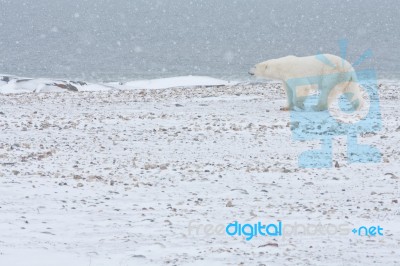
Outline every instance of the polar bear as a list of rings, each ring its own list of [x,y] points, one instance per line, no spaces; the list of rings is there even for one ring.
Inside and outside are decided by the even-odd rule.
[[[292,56],[292,55],[280,58],[268,60],[257,64],[249,71],[249,74],[259,77],[281,80],[287,95],[287,99],[288,103],[286,107],[281,108],[281,110],[292,110],[296,106],[302,109],[304,108],[304,101],[309,94],[318,89],[320,93],[318,100],[318,104],[312,108],[317,111],[327,110],[332,102],[334,102],[340,94],[344,94],[352,106],[354,110],[359,110],[363,104],[362,90],[358,84],[355,72],[351,64],[347,61],[337,56],[329,54],[321,54],[319,55],[302,57]],[[298,87],[292,88],[289,81],[294,78],[301,78],[303,85]]]

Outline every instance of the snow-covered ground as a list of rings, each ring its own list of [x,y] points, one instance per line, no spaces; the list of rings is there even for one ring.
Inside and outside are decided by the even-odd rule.
[[[300,169],[296,160],[302,151],[317,147],[318,143],[292,141],[289,114],[278,110],[286,102],[279,85],[274,83],[245,85],[213,86],[227,84],[188,84],[195,87],[185,88],[119,90],[75,91],[68,86],[69,82],[60,82],[63,86],[50,85],[65,92],[59,93],[0,94],[0,265],[183,265],[400,265],[400,247],[399,163],[400,157],[399,84],[389,83],[382,85],[380,90],[383,127],[380,133],[360,136],[360,142],[375,144],[383,154],[382,162],[375,164],[348,164],[345,158],[346,151],[345,138],[337,138],[334,143],[334,157],[337,167],[326,169]],[[315,235],[285,234],[280,237],[256,237],[249,241],[224,234],[205,234],[203,230],[192,230],[193,226],[227,224],[234,221],[244,223],[253,222],[313,225],[345,225],[344,235],[334,232]],[[383,226],[385,235],[372,237],[354,235],[350,230],[363,226]],[[122,86],[150,88],[142,84],[105,84],[104,88]],[[17,89],[3,80],[0,89],[4,93]],[[38,91],[46,91],[39,84],[54,84],[53,80],[36,83]]]

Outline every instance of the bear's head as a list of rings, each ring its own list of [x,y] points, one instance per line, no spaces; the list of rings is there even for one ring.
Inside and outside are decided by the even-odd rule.
[[[281,80],[283,79],[282,70],[281,72],[282,69],[280,65],[280,61],[277,59],[272,59],[257,64],[249,70],[249,74],[258,77]]]

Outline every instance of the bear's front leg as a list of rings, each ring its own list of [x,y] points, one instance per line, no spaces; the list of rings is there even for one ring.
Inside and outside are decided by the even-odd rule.
[[[320,86],[320,93],[317,105],[313,106],[313,110],[316,111],[324,111],[328,109],[328,97],[329,93],[332,88],[327,86]]]
[[[280,108],[281,111],[290,111],[294,109],[293,94],[293,90],[289,87],[285,81],[284,81],[282,85],[285,91],[286,91],[287,101],[287,106],[283,107]]]

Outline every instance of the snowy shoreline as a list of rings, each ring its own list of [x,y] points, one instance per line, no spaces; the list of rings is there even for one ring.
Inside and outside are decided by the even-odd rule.
[[[165,78],[146,80],[140,80],[125,82],[90,83],[83,81],[41,78],[32,78],[18,77],[10,75],[0,75],[0,94],[26,93],[53,92],[61,92],[70,91],[74,92],[81,91],[99,91],[122,90],[151,89],[162,89],[176,87],[196,87],[200,86],[204,87],[215,86],[226,86],[239,84],[237,82],[231,81],[227,81],[210,77],[202,76],[185,76]]]
[[[273,84],[280,83],[277,81],[272,81],[257,79],[242,81],[228,81],[206,76],[183,76],[144,80],[139,80],[124,82],[91,83],[82,81],[42,78],[33,78],[19,77],[11,75],[0,74],[0,94],[38,93],[49,92],[88,92],[120,90],[141,90],[139,89],[151,90],[175,88],[211,87],[230,86],[252,84],[256,85],[269,84]],[[385,86],[395,86],[400,84],[400,80],[379,79],[378,83]]]

